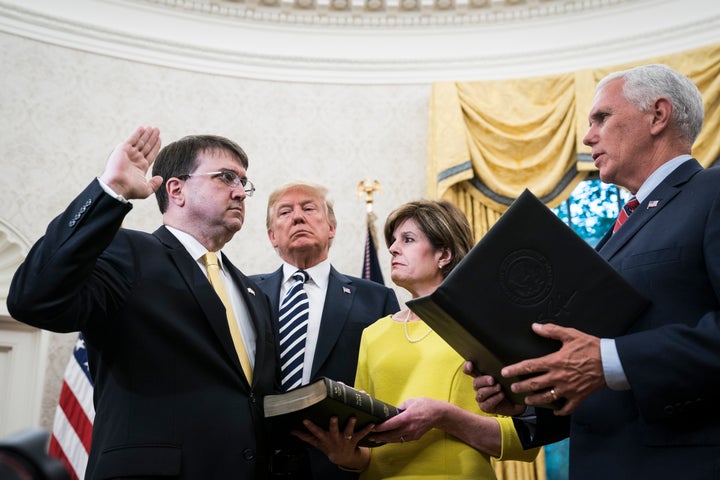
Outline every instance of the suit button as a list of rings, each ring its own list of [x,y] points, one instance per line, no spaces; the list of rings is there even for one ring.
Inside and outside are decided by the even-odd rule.
[[[255,451],[252,449],[244,449],[242,453],[243,453],[243,458],[246,460],[251,461],[255,459]]]

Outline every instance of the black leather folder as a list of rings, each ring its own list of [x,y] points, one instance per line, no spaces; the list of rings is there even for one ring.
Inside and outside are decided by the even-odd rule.
[[[501,378],[501,367],[526,359],[542,356],[558,350],[561,342],[538,336],[531,329],[532,322],[551,323],[574,328],[601,338],[611,338],[622,334],[648,305],[648,301],[623,279],[610,264],[528,190],[525,190],[432,294],[407,301],[407,305],[463,357],[473,361],[479,371],[493,375],[502,385],[507,396],[515,403],[523,404],[524,395],[510,393],[509,385],[520,378]],[[558,402],[547,407],[558,407]]]

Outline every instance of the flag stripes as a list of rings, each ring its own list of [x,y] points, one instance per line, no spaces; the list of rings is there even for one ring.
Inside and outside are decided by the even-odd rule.
[[[63,383],[54,419],[53,428],[49,446],[49,454],[55,458],[59,458],[66,466],[73,480],[83,480],[87,464],[91,441],[92,429],[95,413],[93,405],[93,386],[88,367],[87,352],[83,338],[80,333],[73,354],[65,370]]]

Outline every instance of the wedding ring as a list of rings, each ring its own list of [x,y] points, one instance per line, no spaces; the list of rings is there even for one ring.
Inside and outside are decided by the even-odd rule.
[[[345,439],[349,441],[352,440],[353,436],[352,438],[352,435],[345,435]]]
[[[405,441],[403,436],[401,434],[400,438],[400,442],[403,443],[405,442],[403,441]]]
[[[557,401],[558,398],[554,388],[551,388],[550,391],[550,393],[552,397],[553,401]]]

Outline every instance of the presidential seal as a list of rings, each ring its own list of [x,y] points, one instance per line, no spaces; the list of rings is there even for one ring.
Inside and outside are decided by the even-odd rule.
[[[510,253],[502,262],[500,268],[500,283],[504,292],[514,304],[525,306],[535,305],[544,301],[551,292],[553,284],[552,266],[544,255],[536,251],[528,249],[522,249]]]

